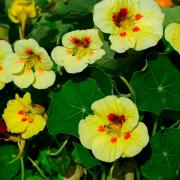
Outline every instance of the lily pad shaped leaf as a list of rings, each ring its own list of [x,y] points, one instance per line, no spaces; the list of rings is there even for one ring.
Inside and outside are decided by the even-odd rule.
[[[84,81],[75,81],[71,80],[65,83],[61,89],[57,92],[53,92],[52,97],[52,101],[50,105],[48,119],[48,129],[50,133],[54,135],[60,133],[70,134],[76,136],[78,136],[78,127],[79,121],[89,114],[91,113],[91,104],[95,101],[102,98],[103,94],[98,87],[95,80],[91,79],[88,79]]]
[[[147,179],[152,180],[174,180],[178,179],[180,164],[179,165],[180,159],[180,140],[179,142],[180,136],[180,129],[169,129],[165,131],[157,133],[155,136],[153,136],[151,140],[152,154],[151,158],[143,165],[141,169],[142,173]]]
[[[146,71],[142,72],[136,72],[133,76],[131,83],[132,86],[135,91],[136,95],[136,102],[139,110],[151,112],[157,115],[159,115],[163,109],[180,110],[180,72],[175,68],[166,55],[159,55],[156,60],[151,61],[148,63],[148,67]]]

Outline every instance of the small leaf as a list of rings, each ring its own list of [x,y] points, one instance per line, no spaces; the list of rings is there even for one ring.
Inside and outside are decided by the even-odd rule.
[[[55,134],[62,133],[71,134],[75,136],[78,136],[78,125],[80,120],[84,118],[87,114],[90,114],[91,110],[91,104],[95,101],[103,97],[103,96],[97,85],[95,81],[91,79],[88,79],[84,81],[76,82],[71,80],[65,83],[61,89],[57,92],[53,92],[52,97],[52,101],[49,109],[48,122],[48,129],[51,134]]]
[[[135,91],[136,95],[136,102],[139,109],[143,111],[148,111],[153,113],[157,115],[159,115],[163,109],[180,110],[180,74],[177,70],[171,63],[167,56],[165,55],[159,55],[155,60],[148,63],[148,67],[146,71],[142,72],[136,72],[133,77],[131,83],[132,86]]]
[[[154,179],[161,180],[173,180],[178,179],[179,171],[180,153],[179,155],[180,149],[180,140],[179,142],[180,136],[180,130],[178,129],[169,129],[162,132],[160,132],[151,138],[152,154],[151,158],[142,166],[142,172],[145,177],[150,180],[156,180]]]
[[[180,6],[175,6],[177,7],[169,8],[163,8],[162,10],[165,15],[164,24],[164,26],[166,26],[171,23],[180,23],[180,12],[179,14],[180,10]]]
[[[16,146],[10,145],[1,145],[0,148],[0,171],[1,179],[11,179],[11,177],[12,177],[17,173],[20,168],[20,161],[18,160],[13,163],[9,164],[9,162],[15,158],[18,153],[18,148]]]
[[[99,160],[97,160],[97,159],[90,155],[89,151],[81,145],[77,143],[73,143],[75,147],[75,148],[72,154],[75,159],[75,161],[81,164],[87,169],[93,168],[92,167],[100,164]]]

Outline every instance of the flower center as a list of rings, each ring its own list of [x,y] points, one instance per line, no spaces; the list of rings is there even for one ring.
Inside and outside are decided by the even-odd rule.
[[[124,8],[120,9],[120,11],[116,13],[113,14],[112,19],[117,27],[120,27],[122,22],[126,20],[127,18],[128,20],[128,9],[127,8]]]
[[[75,37],[73,37],[71,38],[71,42],[78,47],[81,47],[88,48],[90,44],[91,40],[89,36],[87,36],[81,40]]]
[[[109,135],[110,134],[118,136],[120,134],[121,130],[122,127],[126,119],[124,114],[120,115],[117,115],[113,113],[111,113],[106,117],[108,117],[109,123],[106,125],[105,126],[106,131]]]

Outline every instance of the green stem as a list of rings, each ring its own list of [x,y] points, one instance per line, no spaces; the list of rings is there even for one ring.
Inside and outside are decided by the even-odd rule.
[[[48,152],[48,155],[55,156],[56,156],[61,153],[63,149],[66,145],[68,142],[69,137],[68,136],[60,148],[55,152],[54,153]]]
[[[109,176],[109,180],[113,180],[113,174],[114,168],[117,162],[118,161],[115,161],[112,166],[110,170]]]
[[[42,170],[41,168],[40,170],[40,168],[36,162],[28,156],[27,157],[35,168],[36,168],[42,177],[46,180],[48,180],[48,178],[47,178]]]
[[[21,180],[24,180],[24,161],[23,157],[20,158],[21,162]]]
[[[129,90],[132,96],[135,96],[135,93],[133,89],[127,80],[122,76],[120,76],[120,78],[125,84]]]
[[[141,176],[139,168],[134,158],[132,158],[132,160],[136,170],[136,180],[141,180]]]
[[[157,130],[158,122],[158,118],[156,118],[154,124],[153,129],[152,136],[154,136]]]
[[[101,180],[106,180],[106,172],[104,167],[102,165],[102,171]]]

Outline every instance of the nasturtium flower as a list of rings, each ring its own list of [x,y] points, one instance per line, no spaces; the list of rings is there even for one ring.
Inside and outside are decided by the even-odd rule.
[[[10,82],[11,81],[12,81],[11,75],[7,67],[6,69],[3,64],[3,60],[4,61],[7,54],[12,52],[12,50],[11,46],[8,42],[4,40],[0,40],[0,91],[5,85],[5,84]]]
[[[152,0],[140,0],[142,1],[136,0],[103,0],[94,6],[94,13],[93,18],[95,24],[102,32],[111,34],[109,38],[111,42],[111,49],[119,53],[122,53],[131,48],[132,48],[138,51],[146,49],[150,47],[155,46],[162,36],[163,34],[163,27],[162,25],[164,16],[156,2]]]
[[[123,97],[119,98],[113,95],[111,95],[99,100],[94,102],[91,107],[94,112],[94,115],[88,115],[85,119],[80,121],[79,126],[79,130],[80,140],[83,146],[87,148],[92,150],[92,152],[96,158],[106,162],[112,162],[121,157],[132,157],[138,154],[147,144],[149,140],[148,130],[144,123],[139,122],[139,116],[138,111],[136,106],[130,99]]]
[[[176,23],[172,23],[168,25],[165,30],[165,38],[178,53],[180,54],[180,36],[179,38],[180,34],[180,24]]]
[[[34,18],[36,15],[35,1],[33,0],[13,0],[12,4],[8,11],[9,18],[10,18],[12,22],[17,23],[23,23],[25,22],[27,18]]]
[[[170,7],[174,5],[174,4],[173,0],[156,0],[157,4],[161,7]]]
[[[12,78],[14,83],[19,87],[22,88],[26,88],[30,86],[32,84],[34,88],[41,89],[45,89],[49,87],[54,84],[55,78],[55,73],[51,69],[53,65],[52,61],[45,49],[39,46],[39,44],[33,39],[22,39],[24,40],[20,40],[16,41],[14,47],[15,53],[8,54],[6,57],[5,65],[9,70],[12,74]]]
[[[87,30],[76,30],[68,33],[63,36],[62,41],[63,46],[58,46],[53,49],[52,54],[52,58],[58,65],[63,66],[68,73],[77,73],[82,71],[89,65],[87,64],[92,64],[97,60],[102,58],[102,57],[105,53],[105,51],[101,48],[103,44],[98,34],[98,30],[96,29],[91,29]]]
[[[6,109],[4,111],[3,118],[7,126],[7,128],[8,132],[20,134],[22,139],[27,139],[37,134],[45,128],[47,117],[44,107],[41,106],[37,104],[32,104],[31,99],[31,94],[27,93],[22,97],[24,98],[20,98],[16,93],[15,99],[8,101]]]

